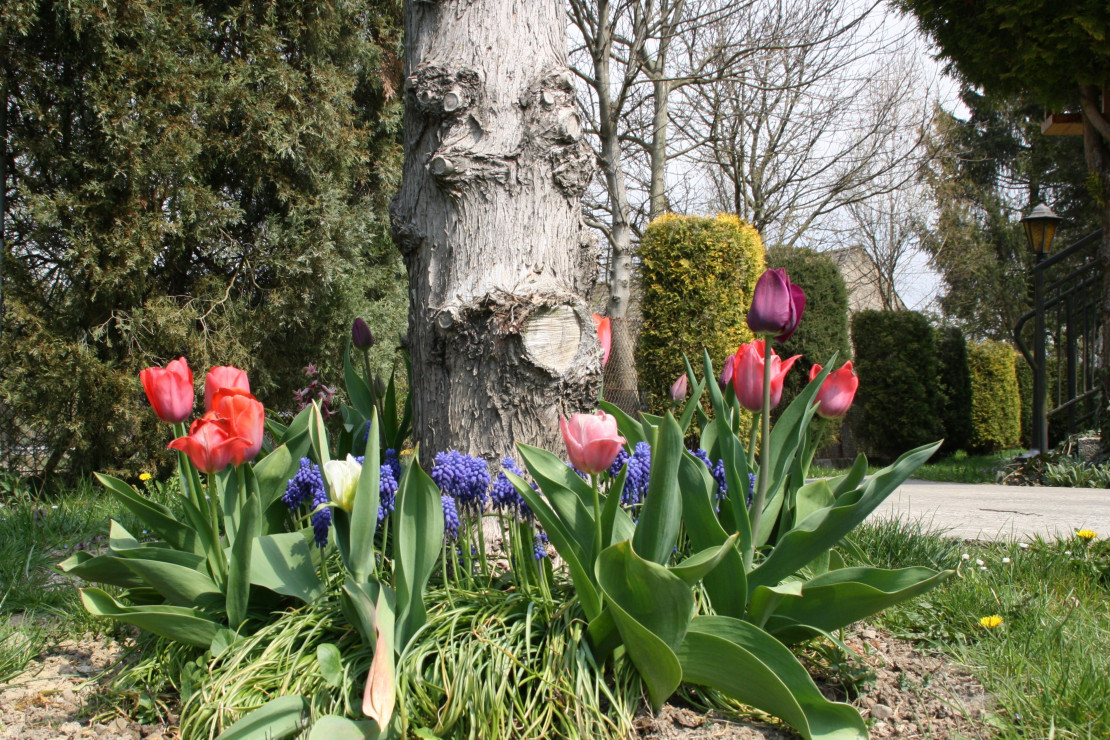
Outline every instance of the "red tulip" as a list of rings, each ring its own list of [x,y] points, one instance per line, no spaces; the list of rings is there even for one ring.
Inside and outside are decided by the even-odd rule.
[[[598,314],[592,314],[598,337],[602,347],[603,355],[603,366],[608,362],[611,346],[611,323],[609,317],[604,317]]]
[[[213,398],[217,391],[224,388],[238,388],[250,393],[250,386],[246,372],[232,366],[218,366],[210,369],[205,380],[205,412],[211,411]]]
[[[229,432],[232,436],[244,438],[250,442],[250,446],[239,451],[232,457],[232,463],[238,465],[254,459],[261,448],[265,427],[265,413],[263,405],[250,393],[239,388],[222,388],[215,393],[212,401],[215,414],[224,421]]]
[[[173,424],[185,421],[191,413],[194,402],[193,374],[183,356],[169,363],[165,368],[151,367],[140,371],[140,379],[146,394],[156,414],[162,421]]]
[[[200,472],[207,474],[218,472],[228,466],[236,456],[242,456],[245,450],[251,446],[251,440],[232,435],[227,423],[214,412],[210,412],[194,421],[187,436],[177,438],[170,442],[166,447],[184,452]]]
[[[805,307],[805,297],[803,289],[791,283],[785,269],[768,269],[759,279],[754,290],[751,307],[747,316],[747,323],[750,329],[758,335],[774,335],[777,341],[784,342],[792,335],[799,325]]]
[[[742,407],[751,411],[761,411],[763,398],[764,353],[766,346],[766,341],[754,341],[740,347],[734,357],[734,365],[732,379],[737,398]],[[784,378],[792,366],[802,355],[796,355],[782,362],[772,348],[771,353],[771,391],[770,408],[776,407],[781,400]]]
[[[574,414],[569,421],[564,418],[560,418],[560,427],[570,461],[578,470],[590,474],[596,474],[609,469],[626,440],[619,434],[616,418],[602,411],[597,411],[594,415],[582,414]]]
[[[851,406],[859,384],[858,376],[854,372],[852,363],[850,360],[837,370],[832,372],[827,376],[817,394],[816,399],[819,403],[816,413],[823,418],[830,419],[843,417]],[[809,378],[811,382],[822,371],[822,366],[814,364],[811,369]]]
[[[669,394],[671,399],[676,402],[680,402],[685,399],[688,391],[688,378],[686,374],[681,374],[676,380],[669,389]]]

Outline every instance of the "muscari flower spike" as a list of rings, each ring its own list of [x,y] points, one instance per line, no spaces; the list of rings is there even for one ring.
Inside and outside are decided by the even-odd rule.
[[[487,464],[484,460],[453,450],[437,453],[434,459],[435,464],[430,474],[432,479],[443,492],[454,497],[457,506],[472,514],[478,514],[484,511],[489,495],[490,478]]]

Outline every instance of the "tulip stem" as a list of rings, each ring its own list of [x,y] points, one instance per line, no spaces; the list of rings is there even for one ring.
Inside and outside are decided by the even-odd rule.
[[[769,345],[769,340],[764,339],[764,358],[763,393],[761,419],[760,464],[757,481],[757,492],[752,505],[751,528],[753,546],[758,546],[759,530],[767,491],[769,486],[770,466],[770,413],[771,407],[772,351]]]
[[[212,539],[212,545],[216,548],[216,552],[208,554],[208,559],[215,567],[217,571],[216,576],[217,583],[223,586],[227,584],[227,563],[224,555],[220,537],[219,518],[216,507],[216,499],[218,492],[215,473],[207,473],[207,490],[206,495]]]
[[[762,416],[761,412],[755,412],[753,417],[752,422],[748,452],[747,464],[749,472],[753,471],[755,466],[755,459],[758,437],[759,439],[759,429]]]
[[[591,474],[595,530],[594,556],[595,560],[600,554],[603,544],[603,531],[601,517],[601,511],[599,491],[599,474]]]

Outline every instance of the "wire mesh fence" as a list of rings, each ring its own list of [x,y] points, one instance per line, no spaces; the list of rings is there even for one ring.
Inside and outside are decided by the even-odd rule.
[[[0,401],[0,473],[21,479],[42,477],[49,473],[59,472],[58,467],[64,456],[57,454],[48,435],[30,428],[23,424],[12,409]]]

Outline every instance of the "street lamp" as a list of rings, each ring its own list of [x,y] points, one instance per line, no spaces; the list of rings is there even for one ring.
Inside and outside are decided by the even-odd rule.
[[[1058,224],[1063,220],[1042,202],[1021,220],[1029,245],[1035,255],[1034,278],[1035,310],[1035,358],[1033,386],[1032,431],[1032,454],[1044,454],[1048,449],[1047,419],[1045,405],[1047,392],[1044,305],[1044,271],[1042,264],[1051,246]]]

